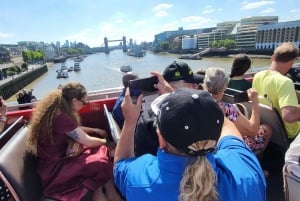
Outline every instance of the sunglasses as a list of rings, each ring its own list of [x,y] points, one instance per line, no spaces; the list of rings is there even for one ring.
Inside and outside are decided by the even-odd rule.
[[[78,101],[82,102],[83,105],[87,105],[89,102],[89,100],[81,100],[81,99]]]

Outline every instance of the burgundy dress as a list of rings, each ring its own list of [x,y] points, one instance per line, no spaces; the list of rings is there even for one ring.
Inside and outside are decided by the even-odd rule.
[[[38,159],[39,159],[37,171],[41,179],[43,190],[43,195],[46,197],[63,201],[79,201],[90,190],[94,191],[113,177],[112,173],[113,165],[109,157],[109,150],[105,145],[98,147],[85,149],[80,155],[73,157],[66,158],[67,143],[69,138],[66,133],[73,130],[78,127],[77,123],[72,120],[66,113],[62,112],[53,120],[53,131],[54,143],[52,144],[50,139],[44,136],[39,138],[37,152]]]

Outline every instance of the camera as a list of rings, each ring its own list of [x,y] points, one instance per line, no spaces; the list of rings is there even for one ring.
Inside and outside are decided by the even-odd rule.
[[[129,85],[130,89],[138,89],[142,91],[149,92],[153,92],[158,90],[153,85],[158,83],[158,80],[156,76],[152,76],[150,77],[144,78],[132,80],[129,81]]]

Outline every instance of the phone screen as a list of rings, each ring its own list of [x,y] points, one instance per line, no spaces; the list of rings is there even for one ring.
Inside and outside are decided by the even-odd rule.
[[[139,79],[131,80],[129,82],[129,87],[134,89],[138,89],[142,91],[150,92],[157,91],[157,90],[154,86],[154,84],[158,83],[157,77],[155,76],[151,76],[151,77]]]

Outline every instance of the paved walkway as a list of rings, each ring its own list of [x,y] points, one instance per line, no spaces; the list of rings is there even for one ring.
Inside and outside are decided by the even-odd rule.
[[[12,76],[8,76],[7,78],[0,80],[0,86],[14,79],[15,79],[28,72],[43,66],[44,65],[37,64],[33,64],[35,65],[29,65],[28,67],[28,71],[22,72],[18,74]],[[0,70],[14,66],[16,64],[10,63],[6,64],[0,64]],[[48,65],[47,63],[46,65]]]

